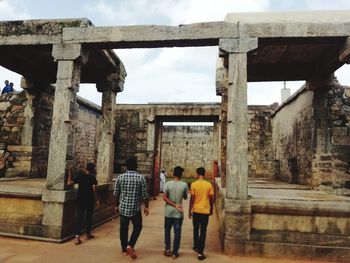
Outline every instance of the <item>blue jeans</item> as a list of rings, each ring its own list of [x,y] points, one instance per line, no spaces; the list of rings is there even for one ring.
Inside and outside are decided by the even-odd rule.
[[[171,240],[170,242],[171,236],[171,228],[174,227],[174,233],[173,250],[172,254],[177,256],[180,245],[181,237],[181,232],[183,220],[183,218],[173,218],[165,217],[165,221],[164,225],[165,231],[165,248],[166,250],[170,250],[171,244]]]

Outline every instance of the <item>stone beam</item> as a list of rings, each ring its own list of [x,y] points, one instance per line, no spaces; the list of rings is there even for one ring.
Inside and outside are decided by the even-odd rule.
[[[238,25],[238,35],[241,37],[268,38],[291,37],[336,37],[341,36],[348,37],[350,30],[350,13],[347,9],[343,11],[320,11],[298,12],[280,12],[242,13],[230,13],[225,18],[226,22]]]
[[[74,131],[74,125],[77,113],[76,106],[76,93],[79,88],[80,77],[81,61],[86,61],[87,56],[83,55],[80,45],[60,45],[54,46],[52,52],[54,59],[58,61],[57,77],[53,109],[52,125],[50,139],[48,164],[47,183],[47,189],[52,190],[64,190],[66,186],[66,170],[73,165],[74,160],[72,143],[74,142],[74,137],[72,138]]]
[[[236,37],[237,28],[235,24],[231,24],[220,21],[221,22],[212,22],[191,24],[175,26],[149,25],[133,26],[107,27],[70,28],[63,28],[63,41],[66,43],[81,43],[95,45],[108,48],[148,48],[184,46],[213,46],[217,45],[220,38]]]

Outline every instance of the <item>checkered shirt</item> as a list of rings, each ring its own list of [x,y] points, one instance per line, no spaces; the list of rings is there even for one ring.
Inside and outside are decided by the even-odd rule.
[[[126,171],[126,173],[122,174],[118,177],[115,185],[114,196],[119,199],[119,208],[120,214],[124,216],[131,217],[137,214],[140,210],[140,205],[142,200],[146,200],[150,197],[148,197],[147,185],[146,180],[144,176],[135,171]]]

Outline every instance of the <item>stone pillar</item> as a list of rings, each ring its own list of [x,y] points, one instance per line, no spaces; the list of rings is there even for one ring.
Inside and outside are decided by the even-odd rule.
[[[228,54],[228,76],[227,99],[227,115],[226,128],[222,124],[223,134],[227,134],[226,141],[226,188],[225,211],[225,228],[224,249],[226,254],[244,254],[246,242],[250,240],[251,228],[251,206],[248,197],[248,141],[247,137],[248,129],[247,87],[247,52],[253,49],[257,48],[257,39],[245,38],[238,38],[234,39],[220,39],[220,49]]]
[[[220,157],[220,153],[218,149],[220,148],[220,144],[219,141],[220,141],[219,137],[221,136],[220,134],[220,130],[219,125],[220,127],[220,122],[214,122],[213,131],[213,154],[214,160],[218,161]]]
[[[81,45],[75,44],[58,44],[53,46],[52,54],[54,58],[58,63],[57,78],[54,98],[52,122],[49,148],[49,152],[47,176],[47,189],[42,192],[42,200],[44,205],[42,222],[43,228],[43,236],[59,240],[71,234],[74,228],[74,221],[70,216],[74,208],[74,203],[75,195],[74,191],[64,191],[66,188],[66,171],[73,163],[73,157],[74,124],[77,116],[76,101],[76,93],[79,89],[81,64],[87,61],[87,57],[82,50]]]
[[[119,74],[109,74],[104,81],[97,83],[97,88],[99,92],[102,92],[102,114],[99,125],[99,135],[98,152],[96,170],[97,168],[97,178],[99,183],[106,183],[111,182],[113,173],[114,161],[114,140],[113,140],[115,132],[115,116],[116,100],[117,92],[123,91],[123,87],[119,81]]]
[[[147,151],[150,152],[154,152],[155,150],[156,129],[155,124],[155,116],[153,115],[149,115],[147,118]]]
[[[49,150],[47,182],[47,189],[54,190],[64,190],[66,186],[65,177],[67,167],[73,164],[73,160],[72,135],[75,133],[73,128],[77,113],[76,106],[76,93],[79,89],[80,77],[80,70],[82,62],[86,61],[87,57],[82,54],[82,49],[80,44],[58,44],[53,46],[53,50],[52,52],[54,59],[58,62],[57,79],[54,100],[52,122]],[[72,143],[68,143],[71,139]]]
[[[220,124],[220,144],[218,160],[219,164],[220,171],[219,171],[221,179],[221,187],[226,187],[226,151],[227,119],[227,96],[228,76],[228,72],[226,63],[227,59],[227,54],[219,54],[225,57],[217,58],[216,73],[216,93],[221,96],[221,101]]]
[[[34,117],[35,109],[33,104],[34,98],[35,100],[35,95],[33,92],[33,83],[29,80],[22,77],[21,80],[21,85],[20,83],[21,88],[27,91],[27,104],[24,110],[24,116],[25,120],[23,128],[21,135],[21,145],[26,146],[32,146],[33,137],[34,123],[33,119]]]
[[[247,101],[247,52],[253,49],[257,48],[257,39],[247,38],[237,38],[235,39],[220,39],[220,49],[229,54],[228,67],[227,114],[227,138],[226,161],[226,188],[227,198],[245,200],[248,196],[248,142],[247,138],[248,124]]]

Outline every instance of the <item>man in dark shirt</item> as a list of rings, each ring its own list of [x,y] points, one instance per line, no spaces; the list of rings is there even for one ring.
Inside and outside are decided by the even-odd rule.
[[[137,166],[137,162],[135,158],[131,158],[126,161],[127,170],[126,173],[120,175],[116,181],[114,194],[116,198],[117,207],[120,213],[120,238],[123,255],[129,255],[133,259],[137,257],[134,248],[142,228],[142,217],[140,207],[142,201],[144,201],[145,206],[144,211],[145,216],[147,216],[149,212],[148,207],[148,197],[147,185],[145,177],[137,172],[136,173]],[[128,229],[130,221],[133,223],[133,229],[129,242],[128,239]]]
[[[86,167],[82,173],[79,173],[72,181],[72,176],[70,170],[68,173],[68,180],[67,184],[70,185],[74,184],[78,184],[78,190],[76,202],[77,210],[77,217],[75,237],[75,244],[78,245],[81,243],[80,236],[83,219],[84,213],[86,213],[86,229],[87,239],[90,239],[94,237],[91,233],[92,223],[92,218],[95,201],[97,206],[99,206],[99,202],[96,195],[96,185],[98,184],[94,173],[95,167],[93,163],[88,163]]]

